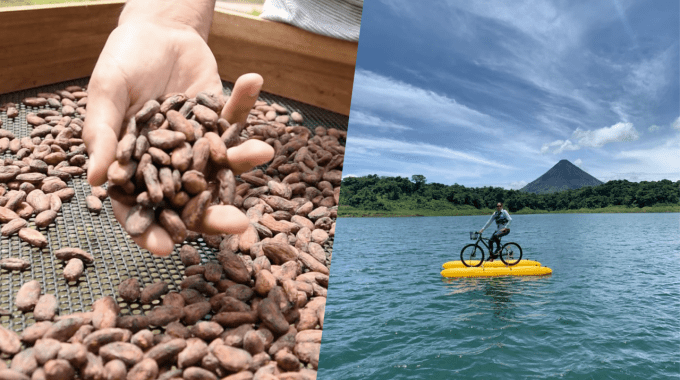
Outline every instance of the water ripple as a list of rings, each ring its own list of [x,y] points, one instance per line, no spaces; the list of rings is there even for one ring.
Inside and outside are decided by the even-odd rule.
[[[553,276],[455,279],[443,279],[439,274],[441,263],[456,259],[470,229],[486,222],[486,217],[363,219],[342,219],[338,221],[320,361],[319,379],[419,379],[442,378],[523,379],[664,379],[680,377],[680,320],[677,316],[680,305],[677,290],[680,286],[680,240],[677,233],[678,214],[614,215],[513,215],[513,233],[509,237],[523,246],[526,258],[540,261],[554,270]]]

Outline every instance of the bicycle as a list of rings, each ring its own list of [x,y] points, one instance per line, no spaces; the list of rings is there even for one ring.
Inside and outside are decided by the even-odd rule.
[[[484,261],[484,249],[480,246],[480,242],[490,251],[488,240],[490,239],[483,238],[481,233],[476,232],[470,232],[470,240],[476,240],[475,243],[466,245],[462,250],[460,255],[462,263],[467,267],[479,267]],[[513,266],[520,262],[522,255],[522,249],[519,244],[513,242],[509,242],[501,246],[499,257],[503,263],[509,266]]]

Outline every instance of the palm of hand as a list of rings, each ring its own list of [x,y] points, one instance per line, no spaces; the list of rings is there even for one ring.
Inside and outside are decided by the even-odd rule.
[[[115,158],[116,146],[124,120],[131,118],[150,99],[156,99],[170,92],[180,92],[192,96],[201,91],[207,91],[217,94],[222,94],[222,85],[218,72],[215,58],[204,40],[192,29],[176,29],[148,23],[133,23],[119,26],[110,36],[99,58],[88,87],[89,96],[88,115],[83,135],[90,157],[87,180],[95,186],[106,182],[106,171]],[[247,227],[248,221],[244,214],[234,207],[217,205],[209,208],[206,212],[199,232],[212,233],[239,233]],[[233,115],[244,120],[229,120],[230,122],[245,121],[246,115],[232,110],[250,109],[257,97],[262,81],[259,75],[249,74],[237,81],[230,101],[223,110],[222,115]],[[262,142],[251,141],[229,150],[230,161],[239,166],[249,168],[269,161],[274,156],[273,148]],[[166,231],[155,223],[142,235],[133,239],[139,245],[158,255],[165,256],[172,252],[175,246]],[[112,200],[113,211],[118,221],[123,225],[130,208]]]

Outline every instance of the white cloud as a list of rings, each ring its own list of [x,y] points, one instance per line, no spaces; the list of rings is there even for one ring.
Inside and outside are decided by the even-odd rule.
[[[357,69],[355,75],[352,102],[357,107],[361,107],[361,113],[368,109],[373,114],[388,115],[396,117],[418,120],[419,124],[431,127],[463,127],[479,133],[486,134],[498,133],[499,129],[492,127],[499,123],[492,117],[463,105],[448,97],[423,88],[417,87],[407,83],[362,69]],[[357,111],[351,110],[352,115]]]
[[[371,138],[355,137],[353,136],[348,139],[347,145],[353,148],[362,148],[370,152],[379,152],[383,154],[416,155],[433,158],[467,162],[495,168],[506,169],[515,169],[511,167],[498,162],[491,161],[476,155],[454,150],[448,148],[420,142],[405,142],[393,139],[385,138]],[[406,157],[402,156],[404,161],[408,161]]]
[[[365,125],[383,128],[387,128],[397,130],[412,130],[413,128],[400,124],[389,121],[384,120],[379,117],[360,111],[352,110],[350,116],[350,124],[356,124]]]
[[[660,90],[669,84],[668,75],[671,69],[673,62],[673,58],[678,59],[673,47],[655,56],[632,65],[627,80],[628,85],[630,90],[638,93],[642,93],[650,96],[654,96],[658,95]]]
[[[542,154],[548,153],[559,154],[565,151],[571,151],[578,150],[584,147],[598,148],[612,142],[628,142],[638,140],[640,136],[637,130],[634,128],[632,123],[618,123],[609,127],[604,127],[593,131],[587,130],[582,130],[578,128],[574,131],[571,138],[577,142],[575,144],[570,140],[557,140],[550,143],[543,144],[541,151]]]
[[[601,147],[607,143],[616,142],[629,142],[639,139],[639,134],[632,123],[618,123],[610,127],[605,127],[592,131],[582,130],[579,128],[573,133],[572,137],[577,141],[580,146],[589,147]]]
[[[661,128],[657,125],[653,125],[648,128],[648,129],[651,133],[652,132],[659,130]]]
[[[680,117],[678,117],[672,124],[672,128],[679,129],[680,129]]]
[[[614,103],[611,108],[619,117],[621,121],[626,122],[630,121],[629,120],[629,115],[624,111],[623,106],[621,103]]]
[[[620,173],[640,173],[645,176],[640,180],[652,180],[646,178],[656,178],[660,176],[674,181],[680,179],[680,156],[678,153],[680,150],[680,136],[667,140],[661,145],[645,149],[630,150],[617,153],[614,158],[627,161],[629,162],[621,165],[617,171]]]
[[[581,149],[578,145],[573,144],[570,140],[557,140],[550,143],[542,145],[541,152],[543,154],[548,153],[559,154],[565,151],[571,151]]]
[[[503,186],[503,187],[516,190],[520,189],[527,185],[529,183],[526,181],[517,181],[509,184],[509,186]]]
[[[576,166],[581,168],[583,162],[580,158],[574,161],[574,165],[576,165]]]

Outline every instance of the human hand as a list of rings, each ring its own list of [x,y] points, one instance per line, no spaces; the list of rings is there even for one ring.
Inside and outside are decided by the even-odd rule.
[[[124,122],[135,115],[147,101],[172,92],[181,92],[190,97],[194,96],[200,91],[207,91],[217,95],[222,95],[222,84],[217,71],[217,63],[205,40],[193,29],[143,22],[122,24],[111,33],[95,67],[88,88],[88,111],[83,132],[83,136],[89,155],[88,180],[91,185],[100,185],[107,181],[107,169],[115,159],[117,143]],[[258,74],[246,74],[236,81],[232,95],[220,114],[231,123],[244,122],[259,94],[263,80]],[[210,234],[229,233],[240,233],[248,226],[248,218],[234,206],[215,205],[207,209],[198,232]],[[252,140],[228,150],[230,166],[235,175],[272,160],[274,152],[273,148],[264,142]],[[153,224],[145,233],[132,239],[138,244],[159,256],[166,256],[174,250],[174,243],[166,231],[157,224]],[[130,208],[112,199],[113,212],[118,221],[123,223]]]

